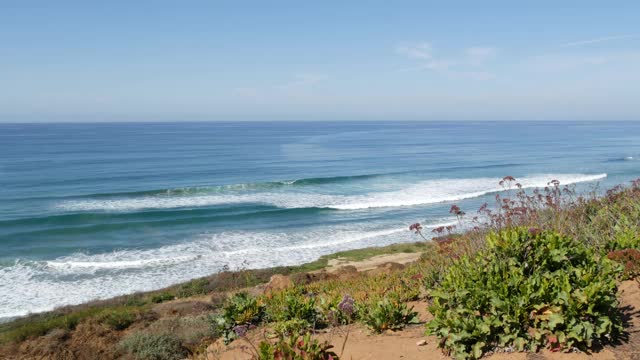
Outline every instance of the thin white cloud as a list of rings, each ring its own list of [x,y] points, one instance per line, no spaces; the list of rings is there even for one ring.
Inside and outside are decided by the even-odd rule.
[[[493,79],[494,75],[483,69],[488,62],[496,58],[497,54],[497,48],[486,46],[475,46],[464,49],[459,57],[446,59],[435,56],[433,46],[428,42],[411,43],[403,43],[396,48],[396,53],[412,60],[416,61],[420,64],[396,70],[402,72],[428,70],[440,73],[450,74],[456,77],[463,77],[478,80],[486,80]]]
[[[474,46],[467,49],[466,48],[467,60],[471,65],[476,66],[482,66],[486,62],[495,58],[497,54],[497,50],[493,47]]]
[[[294,74],[294,79],[286,83],[277,86],[274,88],[282,89],[286,89],[302,87],[309,86],[313,85],[325,80],[328,77],[324,74],[316,73],[301,73],[297,74]]]
[[[414,59],[429,60],[433,58],[432,49],[432,45],[427,42],[422,42],[415,44],[402,44],[397,47],[396,50],[397,53]]]
[[[231,93],[236,96],[257,98],[266,95],[273,95],[277,93],[285,93],[291,91],[300,92],[309,89],[314,85],[327,79],[327,75],[320,73],[313,73],[310,72],[306,73],[301,73],[293,74],[293,78],[287,82],[275,85],[263,87],[241,87],[232,89]]]
[[[616,40],[629,39],[640,38],[640,35],[619,35],[615,36],[609,36],[590,39],[586,40],[571,42],[565,44],[562,46],[569,47],[573,47],[587,45],[591,44],[604,42]]]
[[[632,64],[640,63],[640,52],[636,51],[627,51],[623,52],[611,52],[600,54],[584,54],[562,53],[548,53],[530,58],[520,64],[527,71],[544,72],[548,73],[555,72],[582,71],[595,68],[606,69],[613,69],[622,67],[626,67]]]

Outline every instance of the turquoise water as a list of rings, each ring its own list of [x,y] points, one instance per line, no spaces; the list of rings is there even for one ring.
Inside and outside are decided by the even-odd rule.
[[[499,191],[498,179],[510,174],[527,187],[543,186],[553,178],[582,190],[624,183],[640,175],[640,123],[405,123],[321,122],[308,123],[268,123],[46,124],[0,124],[0,319],[140,290],[150,290],[216,272],[228,265],[231,269],[299,264],[339,250],[419,240],[408,229],[409,224],[419,221],[431,226],[456,222],[447,212],[453,202],[470,214]]]

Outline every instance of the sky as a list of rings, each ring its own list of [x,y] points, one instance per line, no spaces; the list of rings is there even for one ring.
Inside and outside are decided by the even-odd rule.
[[[301,1],[222,1],[144,1],[58,1],[0,0],[0,122],[120,121],[357,120],[640,120],[640,1],[545,1],[399,1]]]

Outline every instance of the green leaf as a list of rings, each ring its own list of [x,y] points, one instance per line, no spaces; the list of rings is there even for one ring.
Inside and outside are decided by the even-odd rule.
[[[472,354],[475,359],[479,359],[482,355],[483,353],[483,349],[485,345],[485,343],[483,342],[478,342],[473,345],[473,347]]]
[[[523,337],[518,337],[514,342],[514,346],[516,347],[517,351],[521,352],[525,350],[526,343],[526,339],[522,338]]]
[[[564,317],[559,313],[552,313],[551,315],[550,313],[548,320],[549,328],[553,330],[554,329],[555,329],[558,324],[560,324],[564,323]]]

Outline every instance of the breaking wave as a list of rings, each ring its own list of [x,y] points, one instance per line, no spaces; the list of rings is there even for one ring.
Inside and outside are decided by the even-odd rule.
[[[178,195],[168,194],[127,198],[109,199],[94,198],[63,201],[56,206],[67,211],[108,211],[119,212],[149,209],[193,208],[237,204],[264,204],[284,208],[328,208],[338,210],[356,210],[373,208],[400,207],[430,204],[474,198],[505,189],[499,185],[500,178],[447,179],[428,180],[406,185],[399,190],[370,192],[356,195],[342,195],[305,191],[259,191],[240,194],[224,193],[193,195]],[[594,181],[606,178],[607,174],[548,174],[526,177],[516,180],[525,188],[545,187],[552,180],[557,180],[563,185]]]

